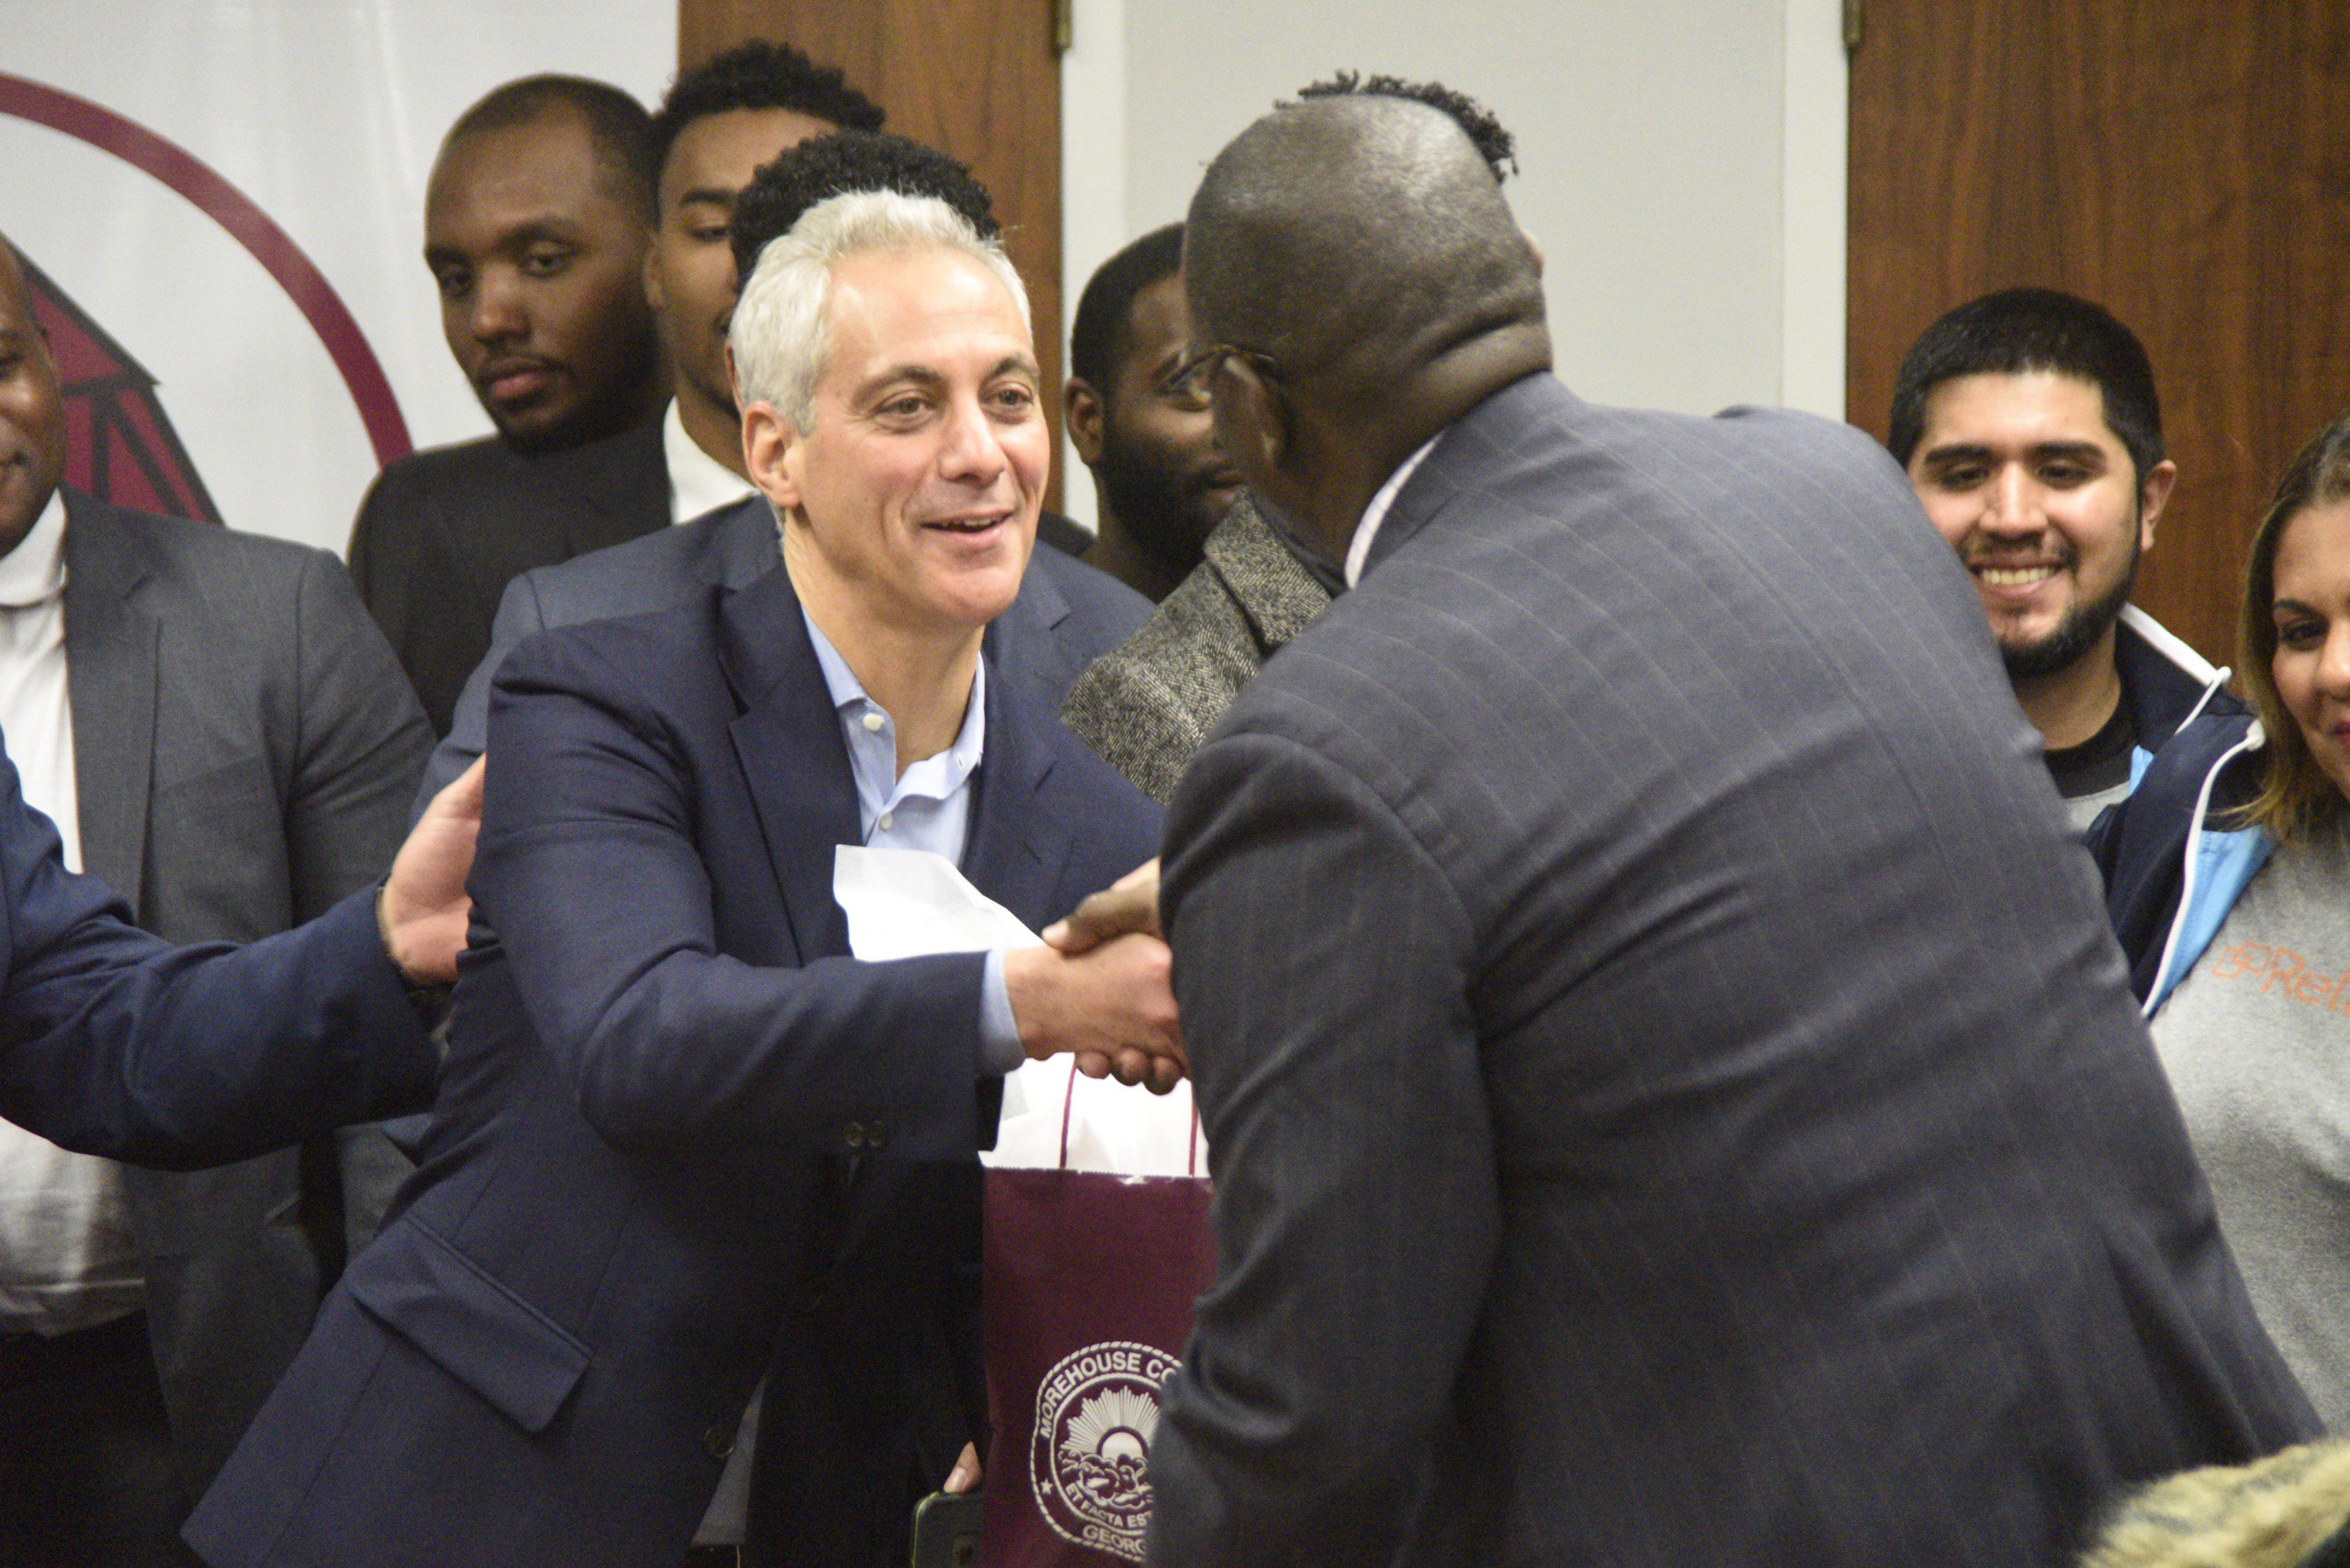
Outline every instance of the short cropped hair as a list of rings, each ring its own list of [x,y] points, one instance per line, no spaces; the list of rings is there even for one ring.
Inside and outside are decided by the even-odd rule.
[[[847,82],[839,68],[816,65],[806,53],[790,45],[754,39],[728,49],[677,77],[651,120],[650,140],[656,184],[678,137],[693,120],[740,109],[786,109],[845,129],[879,130],[886,119],[883,109]]]
[[[518,79],[498,86],[463,113],[443,138],[443,149],[476,135],[533,123],[552,110],[567,108],[584,119],[609,193],[639,213],[649,225],[654,218],[658,164],[651,151],[650,115],[628,92],[604,82],[567,75],[545,74]]]
[[[1436,81],[1418,82],[1385,74],[1364,78],[1352,71],[1342,71],[1298,90],[1300,100],[1345,96],[1374,96],[1400,98],[1416,101],[1451,116],[1474,144],[1499,182],[1518,171],[1513,135],[1492,111],[1471,98]]]
[[[980,236],[967,219],[936,197],[908,195],[891,191],[859,191],[830,198],[812,209],[788,232],[766,246],[741,291],[728,337],[744,401],[771,403],[803,436],[814,431],[815,396],[831,351],[828,309],[834,265],[854,255],[934,248],[961,252],[985,266],[1011,294],[1024,327],[1030,327],[1030,308],[1024,285],[998,243]]]
[[[2336,417],[2302,450],[2285,472],[2254,535],[2248,556],[2238,630],[2239,661],[2267,741],[2262,792],[2242,811],[2244,822],[2262,826],[2280,841],[2289,842],[2343,817],[2350,804],[2318,763],[2278,691],[2272,667],[2278,639],[2273,613],[2275,562],[2283,532],[2294,519],[2309,510],[2350,499],[2350,411]]]
[[[2097,305],[2053,289],[2020,286],[1987,295],[1950,310],[1930,326],[1907,354],[1898,373],[1887,446],[1906,469],[1923,434],[1926,404],[1933,389],[1946,380],[1974,374],[2056,373],[2086,382],[2101,390],[2105,421],[2130,456],[2140,480],[2165,458],[2160,413],[2150,362],[2137,337],[2114,316]]]
[[[1178,222],[1149,232],[1113,255],[1095,272],[1080,296],[1073,324],[1070,359],[1071,373],[1107,396],[1132,347],[1130,308],[1138,294],[1180,271],[1184,225]]]
[[[791,228],[806,212],[830,197],[858,191],[886,190],[939,198],[962,215],[983,240],[1001,236],[988,192],[965,164],[939,150],[890,132],[851,130],[809,138],[761,166],[736,199],[728,227],[738,277],[751,276],[764,246]]]

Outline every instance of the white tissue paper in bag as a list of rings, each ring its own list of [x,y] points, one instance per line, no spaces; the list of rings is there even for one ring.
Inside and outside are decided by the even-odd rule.
[[[1177,1176],[1208,1171],[1204,1142],[1195,1148],[1191,1083],[1185,1081],[1168,1096],[1154,1096],[1146,1089],[1075,1075],[1070,1056],[1029,1061],[1006,1077],[996,1147],[979,1156],[985,1164],[1005,1167],[1059,1166],[1064,1104],[1068,1106],[1067,1168],[1130,1175]],[[1039,945],[1041,940],[1011,913],[979,891],[944,857],[924,850],[840,846],[837,847],[833,894],[847,916],[852,955],[873,962],[937,953],[1014,949]]]

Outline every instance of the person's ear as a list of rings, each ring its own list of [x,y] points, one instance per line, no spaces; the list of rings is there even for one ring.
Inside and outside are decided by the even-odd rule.
[[[752,403],[743,413],[744,453],[748,476],[754,487],[770,501],[779,516],[790,516],[798,507],[802,497],[804,445],[797,431],[773,404],[763,400]]]
[[[2140,482],[2140,551],[2151,549],[2155,542],[2157,524],[2175,489],[2177,475],[2176,464],[2166,459],[2148,471]]]
[[[1090,468],[1099,462],[1103,452],[1106,409],[1102,399],[1087,379],[1072,376],[1066,383],[1064,399],[1066,432],[1081,461]]]
[[[663,310],[664,299],[657,265],[658,238],[656,234],[646,247],[642,266],[642,286],[647,302],[656,314]]]
[[[1294,434],[1290,410],[1279,386],[1264,376],[1256,365],[1239,354],[1226,354],[1219,360],[1214,400],[1216,434],[1225,455],[1246,478],[1251,474],[1279,474],[1293,451]]]
[[[732,404],[739,413],[743,407],[742,389],[731,340],[722,340],[722,356]]]

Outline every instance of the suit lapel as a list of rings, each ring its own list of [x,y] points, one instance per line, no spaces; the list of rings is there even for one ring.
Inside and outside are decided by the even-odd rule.
[[[726,599],[721,607],[722,657],[735,699],[743,708],[729,732],[783,898],[798,960],[803,963],[847,952],[847,922],[832,895],[834,846],[858,843],[860,820],[845,742],[787,572],[775,569]]]
[[[972,883],[1035,929],[1045,922],[1047,905],[1067,856],[1072,837],[1064,815],[1051,810],[1048,795],[1054,760],[1040,726],[1045,722],[1025,686],[1003,678],[1000,665],[990,663],[985,739],[962,868]]]
[[[78,816],[85,869],[112,886],[135,910],[140,909],[155,742],[160,622],[140,591],[149,570],[131,532],[109,514],[109,509],[82,496],[68,496],[66,544],[65,626]]]

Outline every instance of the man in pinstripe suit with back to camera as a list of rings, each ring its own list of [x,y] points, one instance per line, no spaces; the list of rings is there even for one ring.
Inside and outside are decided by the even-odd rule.
[[[1152,1451],[1155,1563],[2054,1563],[2071,1560],[2104,1503],[2142,1479],[2265,1452],[2314,1433],[2312,1414],[2252,1315],[2106,933],[2092,868],[2074,850],[1967,584],[1891,462],[1857,431],[1753,410],[1707,420],[1596,408],[1553,379],[1538,262],[1471,142],[1446,116],[1412,102],[1344,98],[1277,109],[1225,149],[1191,206],[1184,269],[1222,442],[1262,509],[1357,584],[1270,663],[1198,755],[1172,803],[1161,910],[1214,1166],[1221,1280],[1206,1295]]]

